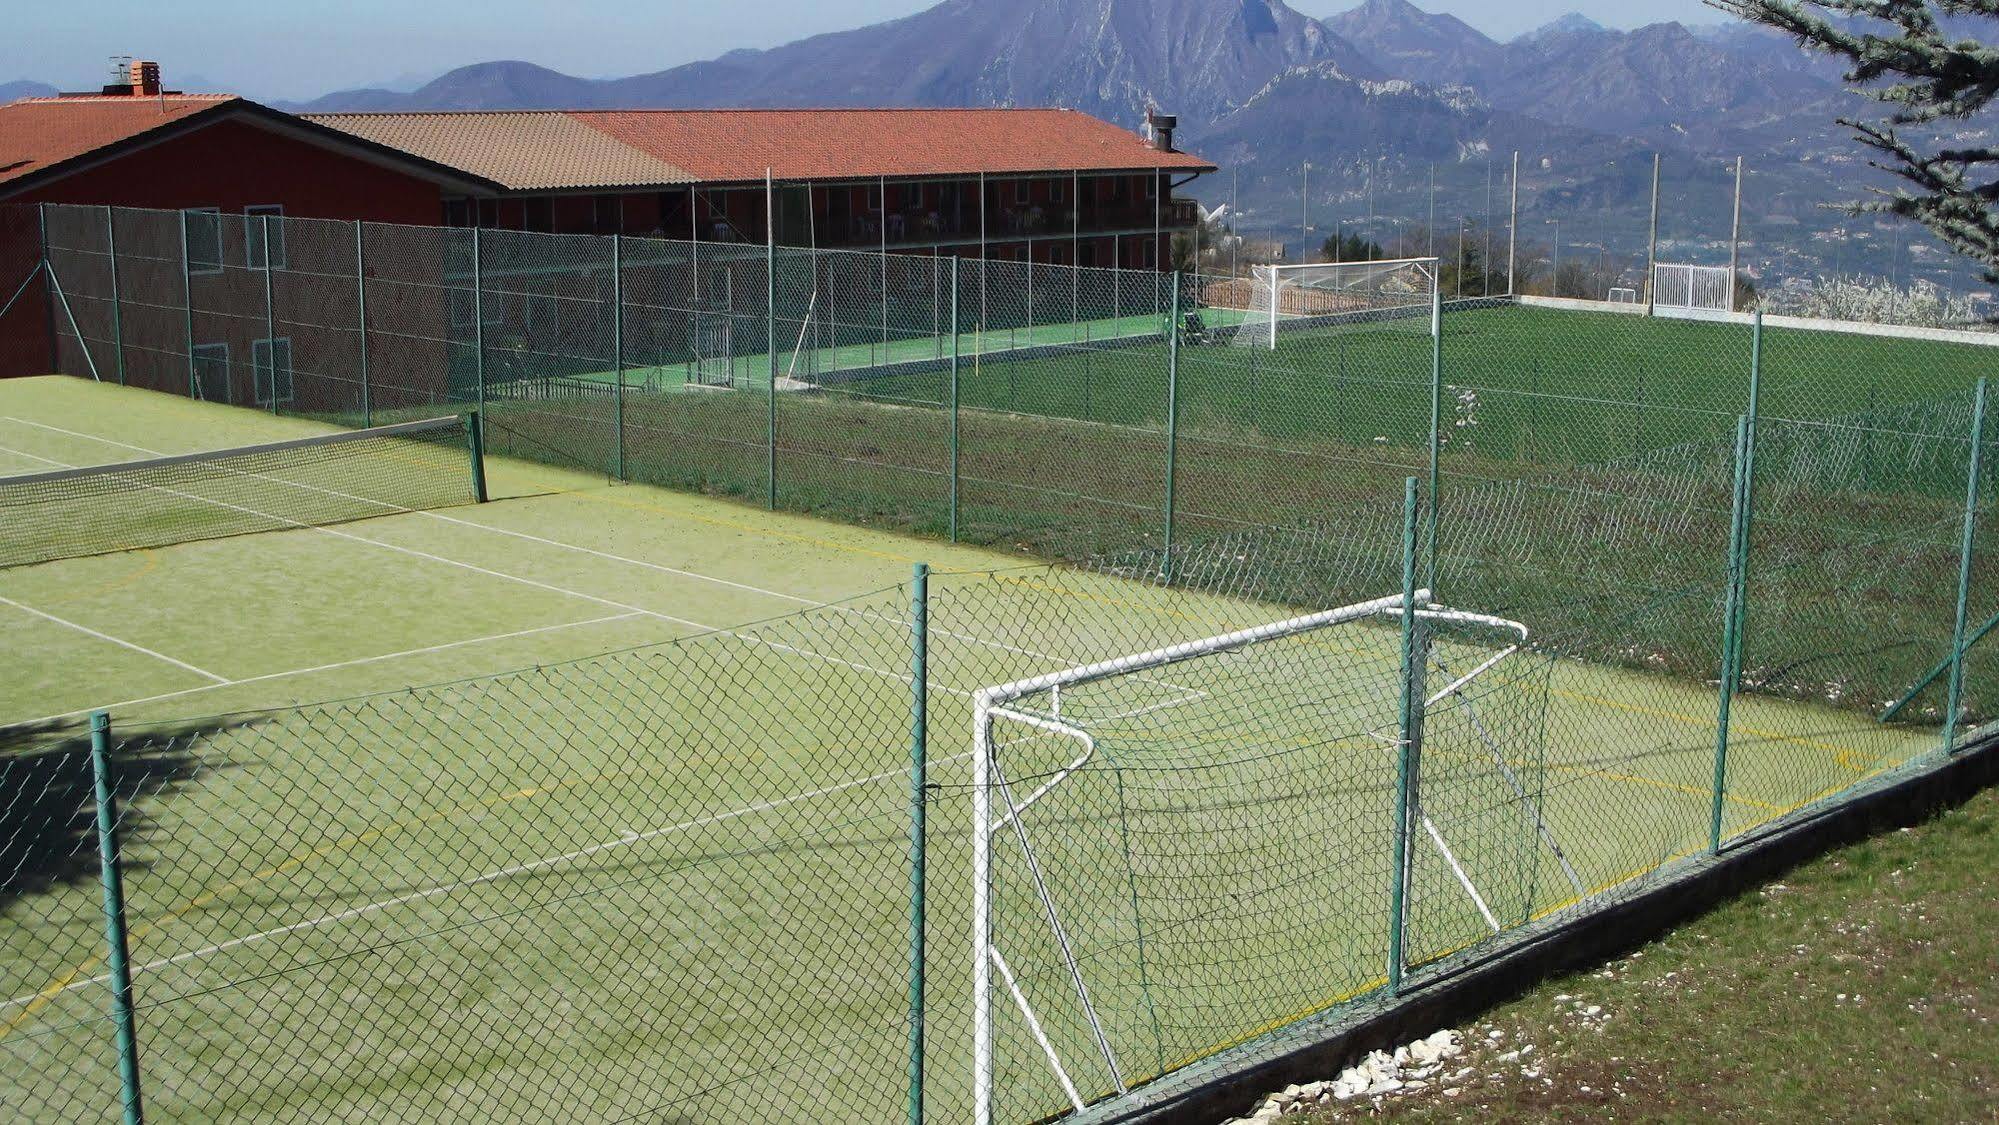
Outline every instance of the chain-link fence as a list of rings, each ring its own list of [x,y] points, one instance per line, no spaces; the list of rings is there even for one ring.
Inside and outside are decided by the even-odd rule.
[[[899,588],[735,632],[513,676],[289,711],[124,731],[99,748],[25,731],[3,761],[11,820],[0,1098],[39,1118],[101,1117],[121,1098],[120,1039],[155,1116],[884,1119],[908,1112],[912,1073],[934,1119],[975,1118],[984,1073],[997,1119],[1034,1119],[1253,1049],[1266,1031],[1384,994],[1391,938],[1416,974],[1568,909],[1591,909],[1789,814],[1964,743],[1995,707],[1999,570],[1985,546],[1995,469],[1982,381],[1999,354],[1973,341],[1648,318],[1491,302],[1411,315],[1322,318],[1249,339],[1243,278],[718,244],[47,207],[57,360],[68,374],[354,425],[480,409],[490,451],[1083,565],[934,578],[924,612]],[[1206,659],[1072,701],[1101,753],[1076,769],[1074,743],[1031,723],[1005,737],[1005,780],[979,783],[966,739],[978,690],[1399,591],[1412,558],[1435,600],[1529,628],[1529,643],[1438,626],[1399,650],[1391,620]],[[974,876],[974,796],[1035,804],[1007,822],[1004,860]],[[104,936],[102,869],[124,881],[130,1004]],[[967,937],[982,898],[1006,964],[977,992]],[[1410,554],[1404,484],[1415,477],[1425,497]],[[911,962],[926,1013],[912,1041]]]

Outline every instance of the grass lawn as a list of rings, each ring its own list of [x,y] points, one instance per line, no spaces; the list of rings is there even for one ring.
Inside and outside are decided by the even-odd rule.
[[[1991,894],[1991,875],[1999,866],[1999,791],[1988,790],[1930,822],[1835,851],[1694,920],[1606,967],[1547,982],[1462,1029],[1472,1049],[1451,1067],[1473,1069],[1462,1081],[1376,1104],[1370,1101],[1288,1118],[1307,1125],[1380,1117],[1412,1121],[1577,1121],[1606,1119],[1685,1121],[1993,1121],[1999,1107],[1999,902]]]

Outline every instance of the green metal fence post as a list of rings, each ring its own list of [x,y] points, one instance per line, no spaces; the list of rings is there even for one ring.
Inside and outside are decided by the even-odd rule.
[[[143,1120],[134,1011],[129,964],[115,794],[110,761],[110,716],[101,710],[90,715],[90,750],[95,793],[96,821],[105,926],[107,978],[111,988],[123,1117],[127,1125],[139,1125]]]
[[[924,1083],[926,992],[925,986],[926,944],[925,922],[927,869],[926,848],[927,758],[927,627],[929,566],[919,562],[913,566],[911,616],[912,656],[911,737],[911,881],[909,955],[909,1086],[908,1119],[911,1125],[921,1125],[924,1115]]]
[[[55,284],[52,257],[53,248],[49,237],[47,219],[48,203],[38,203],[36,207],[41,271],[44,291],[45,334],[49,349],[49,372],[57,371],[61,366],[60,343],[55,315]]]
[[[475,359],[475,408],[482,421],[484,413],[486,392],[483,299],[483,285],[482,240],[480,228],[474,226],[471,233]]]
[[[766,204],[766,344],[768,375],[767,402],[767,510],[774,510],[777,502],[777,391],[778,365],[775,322],[776,283],[775,224],[773,204],[774,186],[771,169],[767,168],[765,190]]]
[[[622,250],[621,233],[611,235],[613,287],[613,335],[614,367],[616,382],[614,392],[615,462],[615,478],[621,482],[627,481],[625,419],[624,312],[624,304],[622,296]]]
[[[1950,677],[1941,751],[1946,754],[1953,752],[1962,700],[1965,639],[1975,541],[1978,499],[1981,486],[1981,474],[1988,382],[1980,378],[1976,388],[1967,475],[1966,500],[1961,543],[1959,578],[1952,638]]]
[[[960,365],[960,257],[953,252],[950,273],[950,302],[951,344],[948,387],[950,460],[949,537],[951,542],[956,543],[959,537],[961,496]]]
[[[1173,575],[1172,553],[1174,546],[1177,476],[1179,327],[1180,275],[1176,270],[1172,275],[1173,282],[1167,326],[1166,447],[1164,493],[1164,521],[1162,543],[1162,579],[1171,582]]]
[[[279,411],[279,398],[277,382],[275,322],[270,233],[270,217],[268,213],[259,216],[262,239],[262,276],[266,313],[266,353],[268,360],[270,411],[276,415]],[[253,354],[253,378],[254,374],[254,358]]]
[[[488,499],[488,493],[484,461],[483,414],[475,410],[464,415],[474,499],[476,503],[485,503]]]
[[[188,212],[183,208],[179,213],[180,254],[184,301],[184,342],[186,351],[189,398],[197,401],[200,397],[197,376],[194,342],[194,319],[192,307],[191,278],[191,267],[189,256]]]
[[[1710,853],[1718,853],[1722,839],[1732,706],[1740,675],[1740,600],[1744,595],[1748,467],[1751,433],[1748,416],[1738,417],[1723,613],[1723,643],[1719,681],[1716,738],[1711,796]]]
[[[362,423],[364,428],[372,426],[372,408],[370,386],[364,229],[364,224],[357,219],[354,223],[356,257],[357,303],[357,325],[359,332],[359,371]]]
[[[1437,579],[1440,495],[1441,413],[1443,362],[1441,342],[1441,322],[1442,314],[1441,275],[1433,286],[1431,318],[1432,362],[1428,464],[1427,548],[1426,553],[1425,585],[1434,591]]]
[[[122,330],[122,301],[115,230],[115,220],[113,208],[107,205],[104,209],[110,286],[110,298],[115,368],[118,383],[122,386],[126,384],[126,374]]]
[[[1410,850],[1410,826],[1414,805],[1413,793],[1421,719],[1421,670],[1417,656],[1416,633],[1419,488],[1417,477],[1405,479],[1403,534],[1403,597],[1401,609],[1401,667],[1390,915],[1388,987],[1392,995],[1400,992],[1405,972],[1406,904]]]

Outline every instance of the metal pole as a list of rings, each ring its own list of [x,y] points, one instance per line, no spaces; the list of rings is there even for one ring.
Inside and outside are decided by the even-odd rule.
[[[1737,299],[1739,272],[1739,254],[1741,223],[1744,160],[1739,155],[1736,161],[1733,215],[1730,249],[1730,281],[1729,308],[1731,312],[1738,311]]]
[[[1418,480],[1413,477],[1405,478],[1403,533],[1403,595],[1401,609],[1401,670],[1396,769],[1396,788],[1390,916],[1388,987],[1392,996],[1400,993],[1405,971],[1406,897],[1409,882],[1410,824],[1415,803],[1413,793],[1419,760],[1422,669],[1418,663],[1416,639],[1416,578],[1418,507]]]
[[[367,304],[365,265],[364,223],[357,219],[354,224],[356,256],[357,304],[357,324],[359,332],[359,371],[362,421],[364,429],[372,425],[372,407],[370,393]]]
[[[266,305],[266,352],[268,361],[270,408],[271,413],[278,414],[278,383],[276,343],[270,232],[270,214],[259,215],[262,239],[263,286]]]
[[[184,209],[179,212],[179,228],[184,301],[184,341],[186,349],[189,398],[196,401],[200,398],[197,377],[194,347],[194,337],[188,231],[188,212]]]
[[[463,415],[466,435],[473,496],[476,503],[486,503],[488,499],[484,460],[483,415],[476,410]]]
[[[1430,163],[1429,170],[1428,222],[1428,245],[1427,256],[1436,258],[1435,229],[1437,186],[1436,164]]]
[[[100,710],[90,716],[91,759],[95,793],[96,825],[105,926],[107,979],[111,987],[123,1120],[128,1125],[140,1125],[143,1119],[134,1012],[117,823],[116,801],[110,761],[110,716]]]
[[[959,534],[960,496],[960,360],[960,255],[953,253],[950,274],[951,289],[950,294],[951,342],[948,395],[950,454],[949,507],[949,535],[951,543],[957,542]]]
[[[775,510],[777,497],[777,380],[778,365],[775,338],[775,302],[776,298],[774,220],[774,186],[772,170],[766,167],[766,348],[768,361],[767,416],[767,510]]]
[[[885,175],[878,178],[878,189],[881,202],[881,215],[879,243],[881,256],[880,267],[880,293],[881,335],[883,358],[887,359],[889,333],[889,293],[887,227],[888,210]]]
[[[1510,215],[1509,224],[1508,271],[1508,296],[1517,294],[1516,278],[1519,188],[1519,152],[1515,150],[1512,157]]]
[[[1309,255],[1310,212],[1309,207],[1309,174],[1311,167],[1310,162],[1304,162],[1302,166],[1301,199],[1301,253],[1300,262],[1306,261]]]
[[[1941,750],[1947,754],[1953,751],[1962,699],[1965,637],[1975,541],[1978,497],[1981,485],[1981,467],[1988,383],[1980,378],[1976,388],[1967,480],[1966,502],[1961,544],[1959,583],[1955,611],[1946,715]]]
[[[613,288],[613,338],[615,386],[614,397],[615,452],[614,459],[616,480],[627,481],[625,417],[624,304],[622,297],[622,248],[621,233],[615,231],[611,237]]]
[[[1427,532],[1429,539],[1427,553],[1426,585],[1434,591],[1436,587],[1439,528],[1440,494],[1441,412],[1443,361],[1441,343],[1441,317],[1442,311],[1441,286],[1433,285],[1431,320],[1432,352],[1432,371],[1430,405],[1429,494],[1427,513]]]
[[[1741,657],[1740,601],[1744,594],[1749,449],[1752,438],[1747,414],[1738,418],[1729,554],[1725,592],[1722,666],[1720,672],[1715,757],[1711,797],[1710,853],[1718,853],[1721,845],[1728,771],[1728,751],[1733,697],[1739,682]]]
[[[1169,319],[1167,325],[1166,447],[1164,491],[1165,508],[1162,547],[1162,577],[1169,582],[1173,579],[1172,554],[1174,543],[1177,476],[1179,324],[1180,320],[1180,273],[1174,270],[1169,301]]]
[[[1238,171],[1232,165],[1231,170],[1230,221],[1231,245],[1231,266],[1230,273],[1231,277],[1240,275],[1240,245],[1238,205]]]
[[[115,369],[119,385],[126,385],[126,371],[123,353],[121,291],[113,209],[108,205],[104,208],[111,291],[111,308]]]
[[[1648,244],[1647,293],[1647,316],[1656,315],[1656,277],[1660,192],[1661,155],[1655,152],[1652,180],[1650,211],[1650,230]]]
[[[483,421],[485,403],[485,364],[483,298],[482,247],[480,228],[475,226],[472,231],[473,300],[475,356],[475,408]]]
[[[921,1125],[924,1119],[926,922],[927,702],[927,608],[929,567],[920,561],[913,565],[911,615],[912,665],[911,724],[910,933],[909,938],[908,1125]]]
[[[48,234],[47,213],[48,204],[39,202],[36,206],[41,270],[43,275],[44,294],[45,336],[49,349],[49,369],[52,373],[60,367],[60,344],[55,316],[55,302],[53,294],[56,284],[52,261],[52,248]],[[28,280],[32,281],[34,275],[32,271]]]

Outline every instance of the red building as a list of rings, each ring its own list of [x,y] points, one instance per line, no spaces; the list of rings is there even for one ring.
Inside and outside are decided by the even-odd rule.
[[[1136,269],[1167,269],[1171,236],[1197,221],[1197,209],[1175,192],[1215,166],[1172,148],[1173,119],[1154,117],[1151,141],[1085,114],[1061,109],[922,109],[478,112],[290,115],[237,97],[163,91],[156,65],[141,62],[126,79],[93,94],[26,99],[0,107],[0,303],[19,289],[44,255],[40,202],[184,211],[190,218],[183,255],[221,259],[256,252],[251,220],[260,215],[567,233],[651,235],[694,240],[863,249]],[[47,371],[56,313],[43,286],[28,285],[0,321],[0,376]]]

